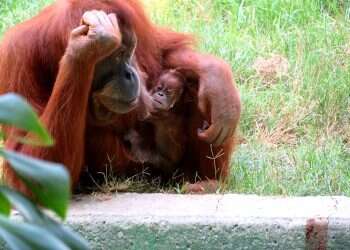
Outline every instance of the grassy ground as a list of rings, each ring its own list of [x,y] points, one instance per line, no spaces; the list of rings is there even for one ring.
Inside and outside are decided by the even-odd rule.
[[[200,50],[218,55],[228,61],[232,66],[241,94],[244,108],[240,125],[240,134],[242,141],[232,161],[232,171],[228,190],[232,192],[287,195],[340,194],[350,195],[350,4],[348,0],[258,0],[144,0],[153,20],[159,24],[172,27],[178,31],[191,32],[197,35]],[[41,6],[50,1],[20,1],[0,0],[0,34],[9,26],[36,13]],[[277,54],[288,61],[288,71],[268,81],[252,67],[257,58],[268,58]]]

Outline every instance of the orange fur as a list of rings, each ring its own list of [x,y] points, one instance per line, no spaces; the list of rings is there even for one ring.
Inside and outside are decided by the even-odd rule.
[[[151,23],[145,13],[141,4],[136,0],[60,0],[45,9],[35,17],[14,27],[6,33],[0,45],[0,93],[16,92],[26,97],[39,113],[41,119],[55,139],[56,143],[54,147],[48,148],[42,148],[19,144],[11,140],[11,135],[5,143],[6,147],[44,159],[64,163],[70,172],[74,185],[78,183],[83,166],[87,165],[91,170],[99,170],[106,160],[107,154],[116,154],[115,169],[121,173],[128,171],[128,160],[120,140],[134,118],[132,114],[122,115],[116,121],[118,129],[110,129],[95,127],[88,122],[88,101],[95,65],[90,62],[73,63],[69,57],[64,55],[71,30],[79,25],[83,12],[94,9],[102,10],[108,13],[116,13],[121,29],[133,29],[137,35],[138,41],[136,56],[140,69],[148,75],[146,86],[149,90],[154,84],[162,71],[168,68],[187,67],[198,73],[201,77],[211,71],[203,71],[203,66],[214,65],[213,69],[223,70],[229,78],[228,84],[232,83],[232,75],[223,62],[213,57],[202,56],[192,50],[193,40],[190,36],[157,27]],[[195,97],[193,102],[188,104],[189,108],[188,128],[189,140],[182,166],[190,178],[194,179],[197,174],[202,178],[215,178],[227,176],[229,161],[233,148],[233,139],[228,139],[223,146],[224,155],[219,158],[215,164],[217,169],[213,168],[213,161],[207,158],[210,154],[210,145],[199,140],[197,136],[197,128],[201,126],[201,121],[209,118],[198,115],[197,101]],[[240,110],[238,91],[226,83],[222,82],[217,83],[212,81],[213,88],[233,94],[229,97],[226,93],[223,101],[236,106],[237,112],[233,121],[235,126],[238,122]],[[5,163],[4,175],[7,183],[22,190],[21,184]],[[6,133],[10,135],[18,131],[7,128]],[[228,91],[221,90],[224,86]],[[221,99],[220,95],[214,97]]]

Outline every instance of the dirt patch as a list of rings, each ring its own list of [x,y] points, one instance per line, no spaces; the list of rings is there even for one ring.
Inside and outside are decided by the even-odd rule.
[[[257,75],[261,78],[264,83],[269,84],[274,83],[279,79],[284,76],[288,76],[289,64],[288,60],[284,57],[280,55],[274,55],[269,58],[260,58],[262,57],[257,58],[252,67],[256,72]]]

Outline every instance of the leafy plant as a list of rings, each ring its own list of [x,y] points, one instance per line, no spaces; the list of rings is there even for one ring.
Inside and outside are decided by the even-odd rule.
[[[68,173],[63,165],[49,162],[37,159],[2,148],[0,148],[0,155],[10,163],[11,167],[32,193],[32,198],[37,202],[34,202],[20,193],[0,184],[0,236],[7,244],[12,249],[18,250],[45,249],[61,250],[66,249],[89,249],[88,243],[82,237],[60,222],[66,218],[67,211],[70,198],[70,178]],[[22,98],[15,94],[10,93],[0,97],[0,123],[19,128],[29,133],[26,137],[12,138],[24,144],[52,146],[54,141],[40,122],[37,116],[28,103]],[[13,207],[23,216],[23,223],[16,220],[10,219],[11,207]],[[51,210],[57,216],[49,216],[44,209]],[[41,204],[40,208],[35,204]]]

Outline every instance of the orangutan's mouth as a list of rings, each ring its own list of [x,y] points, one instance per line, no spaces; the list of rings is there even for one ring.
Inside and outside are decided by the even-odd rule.
[[[139,98],[132,99],[134,100],[129,101],[113,100],[112,102],[104,103],[102,101],[102,105],[109,111],[113,113],[120,114],[124,114],[129,112],[136,108],[137,104],[138,104]]]

